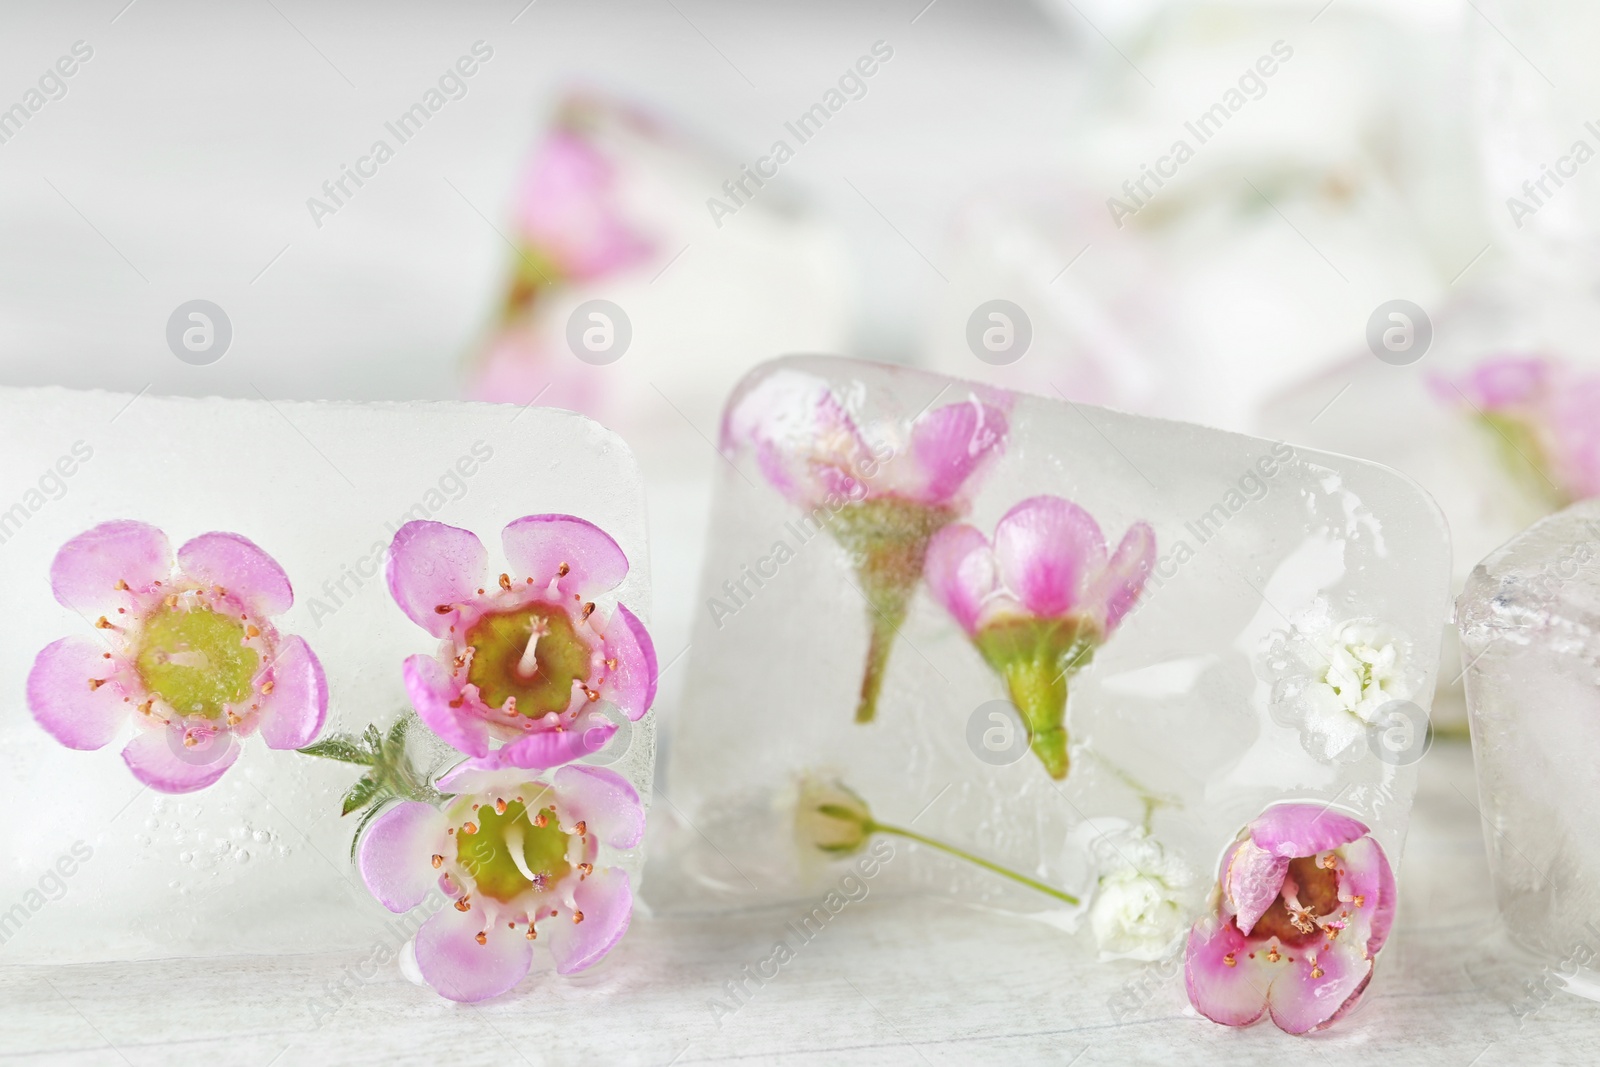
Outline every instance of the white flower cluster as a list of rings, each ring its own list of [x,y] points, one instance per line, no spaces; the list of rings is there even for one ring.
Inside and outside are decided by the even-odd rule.
[[[1091,848],[1101,874],[1088,909],[1088,921],[1103,959],[1159,960],[1165,957],[1188,928],[1190,916],[1184,900],[1195,877],[1182,861],[1167,854],[1161,844],[1141,827],[1130,827],[1098,837]]]
[[[1409,642],[1379,622],[1365,618],[1333,623],[1321,620],[1275,634],[1262,661],[1262,675],[1272,682],[1271,713],[1276,721],[1298,729],[1307,751],[1322,759],[1349,761],[1360,757],[1369,730],[1386,704],[1409,699],[1417,690],[1409,662]]]

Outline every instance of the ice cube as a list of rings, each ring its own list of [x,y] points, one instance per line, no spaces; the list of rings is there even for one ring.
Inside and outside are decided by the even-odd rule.
[[[1390,302],[1373,309],[1369,338],[1379,345],[1352,355],[1341,365],[1276,396],[1261,407],[1261,431],[1287,440],[1377,461],[1395,467],[1425,487],[1445,512],[1455,546],[1455,590],[1459,592],[1473,564],[1540,517],[1593,492],[1596,444],[1588,438],[1588,399],[1600,385],[1600,363],[1586,353],[1599,321],[1587,296],[1571,285],[1492,280],[1447,304],[1429,304],[1409,312]],[[1466,715],[1459,682],[1462,664],[1453,627],[1447,629],[1435,723],[1462,728]],[[1511,399],[1510,379],[1520,370],[1547,378],[1526,401]],[[1390,352],[1382,347],[1383,332],[1392,328],[1410,329],[1411,349]]]
[[[615,435],[580,416],[557,410],[454,403],[374,404],[168,398],[48,389],[3,389],[0,396],[0,579],[8,607],[0,624],[0,683],[8,697],[0,723],[0,956],[15,962],[398,947],[396,919],[370,898],[348,857],[355,817],[339,818],[341,796],[357,779],[357,767],[246,742],[236,766],[201,792],[169,797],[141,787],[118,757],[125,734],[95,752],[65,749],[36,725],[24,700],[25,681],[40,649],[66,635],[92,636],[92,624],[53,599],[50,562],[65,541],[108,519],[138,519],[164,529],[174,547],[205,531],[239,532],[273,555],[294,583],[295,605],[276,619],[281,633],[303,636],[324,666],[331,695],[326,732],[360,733],[370,722],[386,728],[408,707],[401,662],[438,644],[397,609],[384,580],[385,551],[398,525],[429,518],[476,532],[500,568],[500,529],[527,513],[570,513],[591,520],[617,539],[632,565],[616,596],[640,613],[649,609],[649,580],[641,484],[630,452]],[[648,799],[654,752],[652,715],[630,725],[592,758],[625,774]],[[417,758],[443,765],[450,751],[420,727],[412,740]]]
[[[1590,500],[1544,518],[1483,560],[1473,571],[1456,605],[1462,648],[1467,661],[1466,688],[1485,837],[1498,906],[1513,937],[1553,960],[1567,959],[1577,938],[1594,950],[1600,918],[1600,859],[1592,846],[1600,832],[1600,815],[1590,800],[1600,786],[1600,766],[1593,757],[1600,738],[1600,501]]]
[[[1450,571],[1447,536],[1433,503],[1401,475],[1367,462],[1205,428],[995,390],[918,371],[823,357],[794,357],[760,367],[731,399],[684,699],[669,721],[654,832],[672,851],[654,850],[647,899],[661,910],[710,911],[797,901],[831,910],[854,893],[932,892],[1028,914],[1073,929],[1107,955],[1159,956],[1201,911],[1224,849],[1271,802],[1316,801],[1353,813],[1397,861],[1425,739]],[[1092,549],[1082,513],[1036,502],[1029,510],[1045,543],[1076,537],[1090,574],[1126,580],[1145,551],[1152,564],[1142,583],[1090,584],[1059,628],[1020,623],[1003,639],[984,622],[1009,618],[994,597],[975,607],[977,641],[925,581],[912,580],[870,717],[861,714],[873,639],[897,606],[873,588],[875,543],[862,530],[914,539],[934,508],[934,557],[995,536],[996,524],[1020,503],[1044,494],[1074,502],[1121,553]],[[982,551],[957,571],[972,582],[1039,583],[1032,600],[1044,616],[1051,584],[1036,566],[990,571]],[[1164,902],[1125,893],[1079,922],[1094,898],[1159,885]],[[1028,640],[1038,640],[1055,672],[1032,674]],[[1051,734],[1055,685],[1067,694],[1060,739]],[[1027,881],[1006,878],[948,850],[1004,867]],[[1334,746],[1322,726],[1345,726]],[[1012,527],[1012,549],[1031,538]]]

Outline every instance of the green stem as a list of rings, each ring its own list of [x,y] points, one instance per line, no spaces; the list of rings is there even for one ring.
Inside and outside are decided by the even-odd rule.
[[[878,832],[900,836],[944,852],[1074,906],[1080,905],[1079,899],[1036,880],[976,856],[956,847],[908,829],[872,821],[865,824],[868,832]]]
[[[900,626],[904,620],[906,612],[903,605],[891,605],[890,611],[880,614],[876,610],[871,623],[871,632],[868,656],[862,683],[860,699],[855,716],[856,723],[868,723],[873,721],[886,672],[888,660]]]

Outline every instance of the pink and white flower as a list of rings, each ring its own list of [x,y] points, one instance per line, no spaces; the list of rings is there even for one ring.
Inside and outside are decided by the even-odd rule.
[[[548,944],[558,974],[577,973],[601,959],[625,934],[632,914],[631,882],[625,869],[600,864],[601,848],[626,851],[639,845],[646,821],[639,795],[624,777],[604,768],[568,764],[551,774],[514,765],[488,772],[468,761],[439,780],[438,788],[455,794],[440,805],[403,801],[376,818],[358,844],[357,864],[365,885],[384,906],[397,914],[417,908],[437,891],[448,900],[419,927],[414,942],[415,961],[424,979],[444,998],[472,1003],[510,991],[530,971],[534,941]]]
[[[502,542],[509,569],[490,580],[487,552],[475,533],[436,522],[415,520],[399,529],[391,546],[386,571],[391,594],[407,616],[443,643],[437,656],[416,654],[404,662],[405,687],[420,718],[445,741],[478,760],[480,767],[551,765],[595,751],[615,731],[611,724],[584,712],[602,699],[636,722],[649,710],[655,696],[658,670],[653,645],[644,625],[623,603],[606,611],[596,601],[624,581],[630,565],[616,541],[596,526],[575,516],[546,514],[517,518],[503,529]],[[508,743],[491,755],[491,738]]]
[[[1594,414],[1600,407],[1600,374],[1585,374],[1561,360],[1547,357],[1506,355],[1486,359],[1459,381],[1437,376],[1430,381],[1431,389],[1443,402],[1469,411],[1492,431],[1492,440],[1508,470],[1557,507],[1600,495],[1600,421]]]
[[[977,528],[964,524],[948,525],[935,535],[927,550],[925,576],[932,594],[961,625],[991,668],[1006,679],[1012,700],[1030,727],[1032,748],[1053,778],[1065,778],[1069,764],[1067,732],[1064,723],[1070,677],[1088,664],[1094,652],[1113,633],[1141,595],[1156,554],[1155,534],[1147,523],[1135,522],[1112,553],[1095,518],[1079,506],[1061,497],[1041,495],[1017,503],[997,524],[992,544]]]
[[[321,663],[301,637],[280,635],[272,620],[293,606],[292,586],[280,566],[254,543],[235,533],[205,533],[181,546],[175,560],[167,536],[158,528],[135,520],[106,522],[72,539],[57,552],[50,573],[55,599],[93,623],[101,639],[68,636],[39,652],[27,681],[27,701],[35,720],[64,746],[85,750],[102,748],[130,718],[139,730],[121,754],[136,779],[163,793],[186,793],[211,785],[234,763],[241,749],[239,739],[259,731],[269,748],[292,749],[307,745],[321,732],[329,696]]]
[[[1354,1007],[1368,985],[1376,956],[1390,933],[1397,901],[1394,877],[1384,852],[1361,822],[1321,804],[1291,803],[1271,806],[1244,830],[1222,859],[1216,911],[1195,924],[1187,942],[1185,974],[1189,1000],[1202,1015],[1228,1026],[1246,1026],[1269,1014],[1279,1028],[1295,1035],[1328,1027]]]
[[[875,425],[870,440],[825,379],[784,367],[765,374],[731,403],[721,428],[724,448],[750,450],[767,481],[845,547],[870,606],[871,643],[856,718],[860,723],[873,719],[894,638],[905,619],[930,540],[937,531],[965,513],[980,473],[1004,450],[1009,423],[1005,411],[976,397],[926,412],[905,427],[888,420]]]

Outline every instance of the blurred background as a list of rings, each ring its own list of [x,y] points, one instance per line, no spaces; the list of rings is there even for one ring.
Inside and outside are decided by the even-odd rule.
[[[666,661],[686,646],[723,398],[749,367],[785,352],[823,352],[911,364],[1042,394],[1258,433],[1391,462],[1434,491],[1455,529],[1458,573],[1541,513],[1600,490],[1593,335],[1600,92],[1588,46],[1599,18],[1576,1],[1499,4],[1484,0],[884,0],[875,3],[681,0],[344,4],[110,0],[7,8],[0,28],[0,383],[280,399],[473,399],[576,407],[624,433],[645,466],[654,536],[657,643]]]

